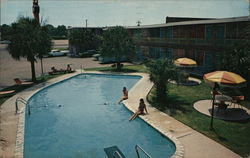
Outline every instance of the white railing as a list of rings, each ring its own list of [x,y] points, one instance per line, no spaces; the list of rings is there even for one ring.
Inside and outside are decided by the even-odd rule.
[[[138,145],[136,145],[135,148],[137,154],[137,158],[140,158],[139,150],[137,149],[140,149],[148,158],[152,158],[143,148]]]
[[[19,108],[18,103],[20,102],[26,105],[27,105],[27,101],[21,97],[19,97],[16,99],[15,106],[16,110],[16,114],[18,114]],[[28,105],[28,112],[30,115],[30,109]]]

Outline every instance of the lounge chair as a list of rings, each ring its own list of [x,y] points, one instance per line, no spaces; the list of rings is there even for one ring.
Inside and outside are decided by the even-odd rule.
[[[58,70],[54,67],[51,67],[51,70],[53,70],[47,73],[50,75],[52,75],[63,74],[75,72],[75,70],[72,70],[70,66],[68,66],[66,70],[62,69]]]
[[[32,82],[24,82],[19,79],[20,78],[15,78],[14,81],[15,81],[17,85],[30,85],[34,83]]]
[[[234,109],[237,105],[238,107],[238,108],[242,109],[242,106],[240,105],[241,101],[244,101],[245,97],[243,96],[232,96],[231,106],[232,105],[234,105]]]
[[[0,97],[6,97],[11,96],[15,94],[15,90],[10,90],[8,91],[0,91]]]

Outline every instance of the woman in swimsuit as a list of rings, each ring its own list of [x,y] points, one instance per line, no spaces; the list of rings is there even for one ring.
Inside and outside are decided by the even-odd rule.
[[[141,97],[140,102],[137,112],[136,112],[130,117],[129,121],[134,120],[138,115],[145,114],[144,111],[145,109],[147,115],[148,113],[148,112],[145,104],[143,99]]]
[[[123,96],[118,103],[120,103],[124,100],[128,99],[128,92],[126,88],[127,87],[123,87]]]

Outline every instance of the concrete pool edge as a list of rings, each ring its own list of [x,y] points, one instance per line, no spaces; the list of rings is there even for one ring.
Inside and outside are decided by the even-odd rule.
[[[139,115],[139,117],[156,130],[160,133],[164,135],[164,136],[175,144],[176,149],[175,153],[170,157],[172,158],[180,158],[184,157],[184,147],[178,139],[172,134],[168,131],[163,128],[162,127],[162,126],[155,121],[153,120],[149,117],[153,111],[160,113],[163,115],[168,115],[164,113],[153,107],[148,103],[146,98],[147,98],[148,93],[149,93],[153,86],[153,83],[149,81],[149,75],[144,73],[133,73],[133,75],[137,75],[143,77],[130,89],[129,94],[129,99],[124,101],[123,102],[124,106],[129,110],[133,112],[134,112],[137,110],[140,98],[143,98],[147,106],[148,112],[149,110],[149,115],[143,115],[145,116]],[[124,75],[132,75],[128,73]]]
[[[24,156],[24,146],[25,118],[25,114],[26,106],[22,105],[24,106],[20,107],[20,111],[21,111],[18,116],[17,124],[16,141],[15,148],[14,152],[15,158],[23,158]],[[25,90],[22,94],[18,95],[26,100],[28,100],[34,95],[41,90],[54,85],[61,82],[76,76],[80,74],[80,72],[77,72],[77,73],[65,75],[51,80],[47,83],[42,83],[30,88],[26,90]],[[183,147],[176,137],[175,137],[168,132],[163,130],[159,126],[149,119],[142,117],[141,116],[142,119],[156,130],[162,134],[170,140],[175,144],[176,150],[174,155],[172,155],[172,158],[179,158],[183,157],[184,153],[184,149]],[[135,86],[139,84],[143,84],[140,82],[143,81],[148,80],[147,75],[148,74],[136,73],[104,73],[100,72],[90,71],[91,72],[86,72],[84,73],[95,74],[100,74],[121,75],[127,75],[138,76],[142,77],[133,87],[129,93],[133,96],[136,97],[135,93],[136,91]],[[153,86],[149,87],[149,91],[141,91],[140,93],[140,97],[146,97],[152,87]],[[125,105],[130,111],[134,111],[133,110],[129,104],[125,103]]]

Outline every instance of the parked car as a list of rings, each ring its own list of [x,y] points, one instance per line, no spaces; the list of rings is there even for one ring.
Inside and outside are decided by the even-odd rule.
[[[61,51],[64,55],[68,55],[70,53],[69,50],[63,50]]]
[[[92,57],[94,54],[99,53],[95,50],[88,50],[82,53],[79,53],[80,57]]]
[[[0,41],[0,44],[10,44],[11,42],[7,40],[2,40],[4,41]]]
[[[94,60],[98,61],[100,56],[102,55],[99,54],[95,54],[91,56],[95,59]]]
[[[70,52],[66,50],[62,51],[58,50],[52,50],[52,51],[48,53],[50,57],[51,56],[55,57],[60,56],[65,56]]]

